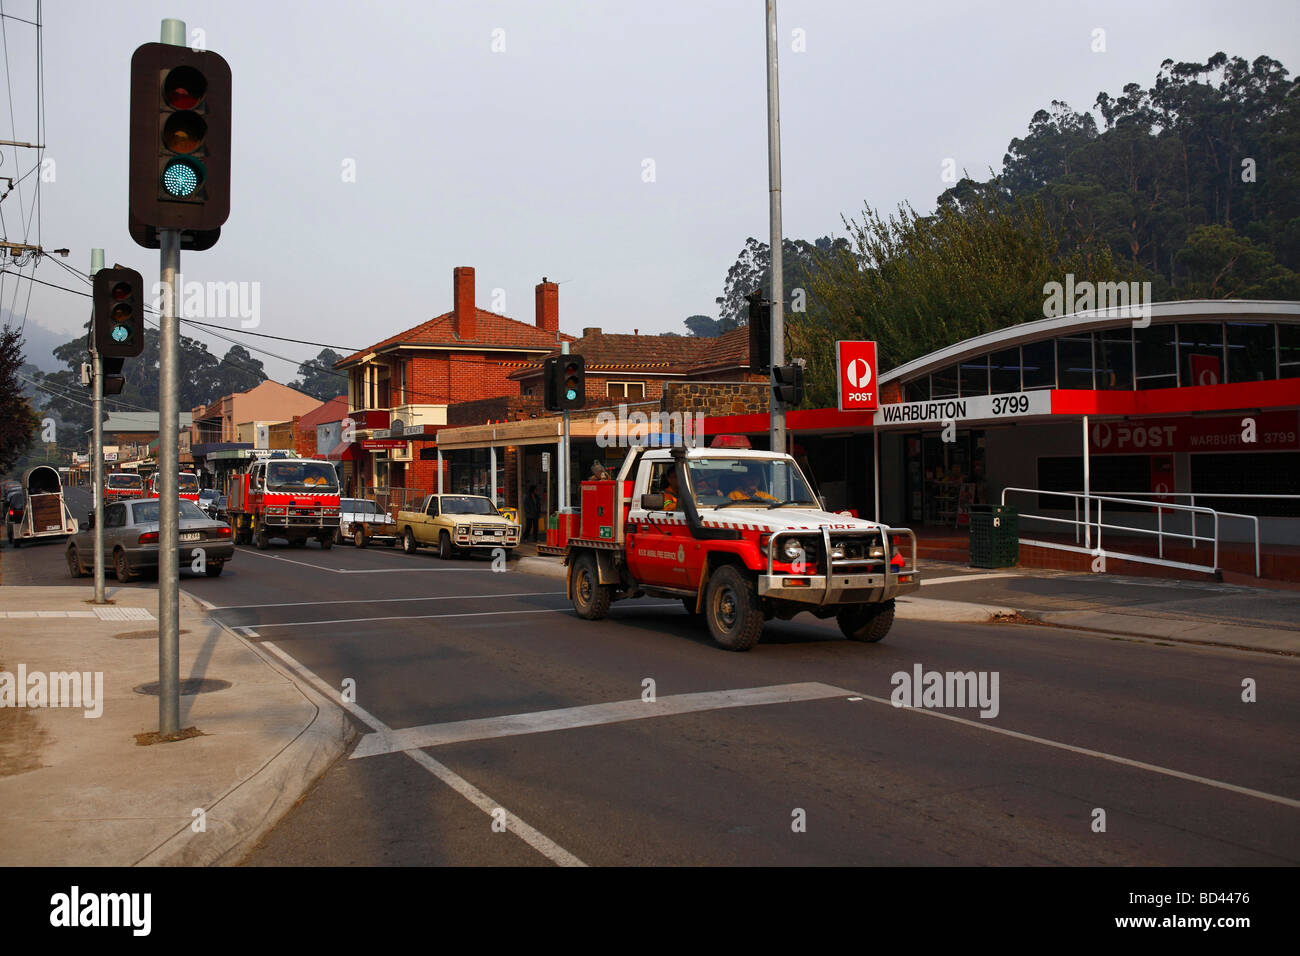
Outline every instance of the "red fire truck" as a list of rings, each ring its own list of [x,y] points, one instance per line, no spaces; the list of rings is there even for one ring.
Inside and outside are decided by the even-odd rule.
[[[719,435],[721,448],[632,449],[615,480],[584,481],[582,487],[580,535],[566,544],[567,592],[578,615],[591,621],[605,617],[612,600],[650,596],[679,598],[690,615],[702,615],[714,640],[727,650],[748,651],[758,640],[766,620],[808,611],[820,618],[835,617],[843,634],[853,641],[879,642],[893,622],[895,597],[918,589],[915,571],[916,539],[913,532],[826,511],[790,455],[750,450],[744,438]],[[897,545],[904,537],[911,542],[910,560],[905,560]]]
[[[192,472],[180,472],[178,476],[179,494],[180,499],[192,501],[197,503],[200,489],[198,476]],[[159,473],[155,473],[150,479],[148,487],[148,496],[152,498],[158,498],[161,478]]]
[[[143,480],[141,476],[132,472],[113,472],[105,475],[103,497],[105,501],[147,497]]]
[[[314,537],[325,550],[331,548],[339,525],[339,489],[337,472],[330,463],[319,460],[295,458],[268,458],[255,461],[243,472],[235,476],[229,495],[228,516],[236,544],[254,543],[258,549],[266,549],[271,538],[285,539],[293,546],[301,546]]]

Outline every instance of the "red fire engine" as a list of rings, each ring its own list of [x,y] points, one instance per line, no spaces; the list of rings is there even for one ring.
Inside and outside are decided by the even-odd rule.
[[[130,499],[143,497],[147,497],[142,476],[132,472],[113,472],[105,475],[103,497],[105,501]]]
[[[324,549],[331,548],[338,528],[340,499],[337,473],[332,465],[325,461],[296,458],[269,458],[255,461],[243,472],[235,476],[229,495],[228,516],[236,544],[254,543],[258,549],[266,549],[272,537],[285,539],[293,546],[301,546],[314,537]]]
[[[808,611],[820,618],[835,617],[844,635],[854,641],[881,641],[893,622],[895,597],[919,588],[915,574],[916,540],[914,532],[825,511],[791,456],[736,447],[746,441],[716,441],[713,448],[632,449],[615,480],[583,481],[580,536],[567,542],[568,594],[579,616],[593,620],[605,617],[612,600],[650,596],[679,598],[690,615],[702,615],[715,641],[728,650],[745,651],[757,643],[765,621]],[[911,539],[911,561],[905,561],[896,544],[901,537]]]
[[[180,472],[178,476],[179,494],[180,499],[197,502],[199,494],[199,478],[194,472]],[[158,498],[161,478],[159,473],[155,473],[150,479],[148,486],[148,497]]]

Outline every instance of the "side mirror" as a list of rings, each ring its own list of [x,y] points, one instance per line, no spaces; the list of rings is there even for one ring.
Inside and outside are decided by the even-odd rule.
[[[644,510],[653,511],[661,511],[665,510],[665,500],[664,496],[661,492],[660,494],[643,494],[641,497],[641,506]]]

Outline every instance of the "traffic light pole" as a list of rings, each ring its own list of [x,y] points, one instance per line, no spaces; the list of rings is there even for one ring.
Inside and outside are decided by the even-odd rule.
[[[180,729],[179,702],[179,463],[179,322],[177,316],[179,305],[180,229],[159,229],[160,259],[163,307],[160,322],[159,441],[158,455],[159,475],[159,734],[164,737],[178,733]],[[185,26],[182,20],[168,19],[162,21],[161,42],[182,47],[185,42]]]
[[[769,170],[771,290],[771,369],[769,373],[770,411],[770,447],[772,451],[785,452],[787,448],[784,406],[776,392],[776,369],[785,364],[783,318],[783,249],[781,209],[780,135],[779,120],[777,52],[778,44],[775,0],[766,0],[767,68]]]
[[[92,385],[93,445],[92,452],[93,470],[94,558],[94,605],[106,605],[105,588],[105,572],[103,560],[104,543],[103,486],[104,479],[102,402],[103,390],[103,362],[95,345],[95,331],[92,326],[90,338],[93,370]],[[91,249],[91,279],[104,266],[104,254],[102,249]]]
[[[563,410],[562,417],[561,449],[558,457],[557,472],[557,512],[562,515],[568,513],[569,509],[570,430],[570,414],[568,410]],[[569,355],[569,343],[564,341],[561,345],[561,355]]]

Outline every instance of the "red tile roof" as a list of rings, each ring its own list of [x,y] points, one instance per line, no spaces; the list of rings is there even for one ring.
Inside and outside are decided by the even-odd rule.
[[[380,352],[408,344],[463,347],[467,345],[480,345],[486,347],[508,347],[529,350],[556,349],[556,335],[534,325],[481,309],[476,309],[476,337],[470,340],[458,338],[454,326],[454,311],[447,312],[336,362],[335,368],[344,368],[359,361],[367,354]],[[560,333],[560,341],[574,341],[573,336]]]
[[[313,428],[318,425],[342,420],[349,412],[347,396],[341,395],[323,403],[300,418],[298,422],[298,428]]]

